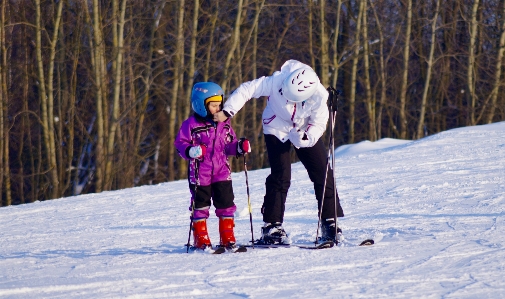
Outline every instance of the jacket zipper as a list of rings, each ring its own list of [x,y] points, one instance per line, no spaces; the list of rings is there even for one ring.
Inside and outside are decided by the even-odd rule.
[[[293,122],[294,118],[294,117],[296,113],[296,102],[294,105],[294,109],[291,119]]]

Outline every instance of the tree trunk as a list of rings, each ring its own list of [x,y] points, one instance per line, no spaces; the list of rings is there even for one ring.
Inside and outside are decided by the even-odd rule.
[[[340,58],[338,54],[339,44],[338,46],[338,41],[340,33],[341,12],[342,0],[338,0],[337,3],[337,11],[334,31],[333,42],[333,75],[332,86],[336,88],[337,85],[340,66],[339,61]]]
[[[151,33],[149,38],[148,61],[146,65],[146,74],[143,79],[144,87],[142,99],[139,109],[138,123],[135,135],[134,149],[138,149],[140,145],[144,121],[145,119],[145,112],[150,98],[151,86],[153,78],[153,58],[155,43],[155,39],[160,20],[163,14],[163,11],[166,1],[161,1],[158,7],[156,7],[155,12],[156,17],[153,21],[151,28]],[[157,49],[163,53],[162,48]]]
[[[313,46],[313,1],[308,1],[308,41],[309,43],[308,48],[311,62],[311,66],[314,70],[315,68],[315,58]]]
[[[180,75],[182,71],[182,67],[181,63],[184,49],[184,0],[180,0],[179,2],[177,24],[177,32],[176,51],[174,54],[174,73],[173,81],[170,104],[169,126],[168,147],[168,180],[172,182],[175,178],[175,149],[173,145],[175,138],[175,134],[178,128],[176,128],[177,101],[178,97]]]
[[[384,56],[384,41],[383,28],[381,24],[380,20],[375,7],[373,1],[369,1],[373,10],[375,19],[377,24],[379,37],[380,41],[379,42],[379,69],[380,87],[381,91],[380,96],[379,106],[375,124],[376,128],[376,138],[381,140],[382,136],[382,113],[385,106],[386,100],[387,98],[386,93],[387,89],[386,82],[386,66]]]
[[[469,54],[468,59],[467,78],[468,94],[470,105],[470,116],[467,122],[467,125],[476,125],[476,119],[475,114],[476,104],[477,100],[475,92],[475,83],[474,76],[476,76],[474,68],[475,68],[475,59],[476,61],[475,52],[475,47],[477,40],[476,38],[478,30],[477,16],[479,4],[479,0],[474,0],[472,8],[471,22],[470,35],[470,42],[468,52]]]
[[[224,91],[229,90],[228,86],[230,81],[230,67],[233,56],[240,41],[240,34],[242,14],[243,0],[238,0],[237,9],[237,14],[233,31],[232,37],[231,44],[228,50],[223,70],[223,78],[220,84]]]
[[[54,21],[54,30],[50,45],[49,56],[49,64],[47,72],[47,82],[45,77],[44,62],[42,58],[42,36],[41,7],[40,0],[36,0],[36,53],[38,69],[38,75],[43,115],[43,125],[45,145],[47,151],[46,156],[49,167],[49,172],[51,180],[51,198],[55,198],[59,197],[59,185],[57,169],[54,128],[54,91],[53,82],[55,57],[62,11],[63,1],[59,1],[56,17]]]
[[[492,123],[494,118],[496,109],[498,106],[498,100],[497,102],[500,86],[501,76],[503,64],[504,55],[505,47],[505,20],[502,20],[502,29],[500,37],[499,46],[496,63],[495,75],[495,79],[493,87],[491,94],[491,101],[490,110],[487,116],[486,121],[488,124]],[[505,3],[502,3],[502,16],[505,16]]]
[[[11,205],[12,201],[10,181],[9,152],[9,131],[7,128],[6,123],[8,112],[7,80],[6,76],[7,72],[7,52],[5,33],[6,16],[5,12],[7,1],[3,0],[3,1],[0,13],[0,60],[1,58],[0,67],[0,142],[0,207],[3,205]],[[3,203],[3,190],[5,190],[5,203]]]
[[[412,0],[407,0],[407,21],[405,35],[405,41],[403,55],[403,71],[401,87],[400,100],[399,114],[400,122],[400,139],[407,139],[407,129],[408,131],[407,122],[406,104],[407,98],[408,77],[409,67],[410,45],[410,40],[412,24]]]
[[[252,144],[252,152],[249,158],[249,164],[256,168],[261,168],[259,156],[260,156],[260,149],[264,149],[264,145],[261,142],[261,136],[264,134],[254,134],[262,129],[262,122],[261,113],[258,119],[258,99],[253,101],[252,102],[251,111],[252,119],[252,123],[251,125],[253,134],[251,142]],[[258,1],[257,1],[255,6],[256,10],[256,14],[253,35],[252,60],[251,64],[252,72],[252,79],[256,79],[258,76],[257,72],[258,64],[257,66],[258,54],[258,27],[259,17],[260,13],[264,6],[266,0],[262,0],[260,5]],[[251,164],[251,158],[253,159]],[[258,122],[257,120],[261,120]]]
[[[204,81],[209,81],[210,66],[212,50],[214,46],[214,36],[216,29],[215,31],[217,21],[219,17],[219,0],[215,0],[215,12],[212,16],[211,26],[210,31],[209,43],[207,48],[206,55],[204,73]]]
[[[326,22],[325,19],[325,0],[319,0],[320,10],[320,29],[321,51],[321,72],[320,70],[321,78],[321,82],[323,86],[328,87],[329,83],[329,39],[326,34],[325,27]]]
[[[113,0],[113,11],[114,19],[113,24],[114,34],[113,39],[115,58],[114,56],[113,79],[113,96],[112,119],[111,118],[108,139],[108,145],[107,149],[108,157],[106,162],[105,177],[107,181],[105,181],[105,190],[110,190],[113,176],[112,169],[112,165],[114,158],[114,150],[116,131],[119,125],[121,87],[124,44],[124,28],[125,22],[126,0],[122,0],[120,8],[117,0]]]
[[[198,30],[198,24],[200,0],[194,0],[194,7],[193,18],[191,39],[189,68],[188,73],[188,77],[186,89],[186,99],[184,107],[185,107],[183,119],[187,119],[189,117],[191,110],[191,94],[192,88],[194,84],[196,64],[196,53]],[[180,168],[186,170],[186,167]]]
[[[359,57],[360,47],[360,36],[362,20],[363,13],[365,5],[364,2],[367,0],[360,0],[359,11],[356,28],[354,44],[353,43],[354,50],[354,54],[352,66],[351,77],[351,93],[349,99],[349,143],[355,143],[355,105],[356,99],[357,77],[357,69]]]
[[[106,98],[104,96],[105,74],[102,70],[106,69],[101,65],[106,61],[102,57],[105,55],[103,41],[101,31],[102,30],[99,4],[100,4],[98,0],[93,0],[93,17],[92,21],[93,39],[90,39],[90,46],[92,50],[91,55],[92,66],[96,88],[96,118],[97,130],[95,152],[95,170],[96,174],[95,189],[96,192],[102,192],[104,185],[104,180],[106,155],[105,142],[106,119],[107,109],[104,109]],[[87,5],[84,5],[85,9],[86,14],[87,12]],[[91,21],[91,17],[87,14],[87,18]]]
[[[63,166],[63,170],[65,174],[64,185],[63,190],[70,190],[73,179],[73,173],[78,171],[73,167],[75,136],[75,126],[77,93],[78,77],[77,71],[79,62],[79,56],[81,52],[81,44],[75,40],[74,56],[71,61],[68,92],[68,107],[65,111],[66,117],[66,123],[63,131],[66,132],[67,144],[66,159],[67,157],[66,163],[62,161],[60,162]],[[79,31],[77,32],[76,36],[80,37],[82,34],[82,27],[79,27]],[[79,14],[78,22],[82,23],[83,16]]]
[[[365,98],[365,104],[368,116],[368,138],[371,142],[376,140],[375,119],[375,113],[376,115],[375,106],[375,98],[372,97],[371,89],[370,76],[370,66],[369,59],[370,55],[369,50],[368,31],[367,12],[367,0],[364,0],[363,19],[363,42],[364,76]]]
[[[196,64],[196,44],[198,33],[198,24],[200,0],[194,0],[194,5],[193,18],[191,39],[189,68],[188,73],[188,78],[186,88],[186,95],[184,105],[184,112],[181,119],[186,119],[189,117],[191,110],[191,98],[192,88],[194,84]],[[187,167],[183,167],[184,164],[179,167],[179,178],[183,178],[187,176]],[[180,163],[183,163],[181,160]]]
[[[426,108],[428,93],[430,86],[431,75],[433,67],[434,57],[434,52],[436,44],[436,32],[439,10],[440,4],[440,0],[437,0],[436,5],[435,11],[432,22],[431,27],[432,31],[431,36],[430,50],[428,59],[427,63],[426,76],[422,97],[421,104],[420,115],[416,133],[417,140],[418,139],[423,137],[423,131]]]

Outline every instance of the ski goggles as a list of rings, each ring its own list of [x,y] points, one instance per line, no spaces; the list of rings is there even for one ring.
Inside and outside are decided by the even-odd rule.
[[[222,104],[223,100],[223,96],[221,95],[216,95],[205,99],[204,104],[206,105],[211,102],[221,102]]]

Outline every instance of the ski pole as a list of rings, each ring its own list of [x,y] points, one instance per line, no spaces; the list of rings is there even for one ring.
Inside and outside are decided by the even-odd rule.
[[[243,158],[244,164],[244,168],[246,180],[246,187],[248,199],[248,205],[250,220],[251,231],[251,235],[252,241],[251,239],[252,244],[252,248],[254,248],[254,239],[253,232],[252,213],[252,209],[250,200],[250,196],[248,180],[248,176],[246,158],[246,154],[245,152]]]
[[[189,253],[190,242],[192,226],[192,222],[194,215],[195,206],[194,199],[192,201],[190,221],[188,236],[187,244],[187,253]],[[196,193],[196,184],[195,186],[195,195]]]
[[[338,110],[338,104],[340,92],[331,87],[333,92],[333,102],[331,106],[332,116],[332,120],[333,120],[331,124],[332,130],[330,137],[331,145],[332,168],[333,176],[333,190],[335,214],[335,222],[336,238],[338,239],[337,232],[338,234],[338,216],[337,193],[336,183],[335,166],[335,151],[334,144],[335,146],[334,135],[334,130],[336,117]]]
[[[316,237],[315,244],[318,244],[318,236],[320,225],[322,221],[322,213],[324,205],[324,199],[326,192],[326,186],[328,177],[328,173],[330,161],[330,150],[332,149],[329,149],[328,152],[326,165],[325,172],[325,178],[323,188],[323,192],[321,200],[321,206],[319,212],[318,223],[316,233]],[[330,139],[331,137],[331,132],[330,134]]]
[[[330,112],[330,129],[331,127],[330,136],[330,145],[328,151],[326,166],[325,177],[323,188],[323,192],[321,202],[321,206],[319,212],[318,223],[317,227],[315,244],[318,244],[318,240],[319,228],[322,221],[322,213],[324,205],[324,199],[326,191],[326,185],[328,177],[328,170],[330,162],[330,156],[331,154],[333,164],[332,165],[332,170],[334,173],[334,153],[330,152],[333,150],[334,138],[333,134],[336,116],[338,108],[337,103],[338,99],[337,95],[340,93],[331,86],[327,88],[329,94],[328,98],[329,102],[328,104]],[[334,187],[335,213],[335,229],[337,229],[337,216],[336,193],[336,186],[334,180]],[[333,101],[335,97],[337,100]]]
[[[189,253],[190,242],[192,226],[192,221],[194,217],[195,206],[195,202],[197,190],[197,187],[199,183],[198,173],[199,167],[199,161],[197,160],[195,160],[195,169],[194,174],[195,172],[195,177],[194,196],[193,194],[194,198],[192,199],[191,212],[190,223],[189,228],[187,246],[187,253]]]

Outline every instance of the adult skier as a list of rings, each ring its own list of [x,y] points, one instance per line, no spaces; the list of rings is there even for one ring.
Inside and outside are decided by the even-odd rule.
[[[291,171],[290,150],[292,144],[299,159],[307,171],[310,179],[313,183],[321,219],[322,241],[336,241],[337,228],[335,223],[334,176],[330,168],[326,175],[327,152],[321,138],[325,130],[329,117],[327,104],[328,94],[314,70],[307,65],[295,60],[288,60],[282,65],[281,69],[270,76],[264,76],[251,81],[242,83],[227,100],[222,110],[214,115],[214,121],[223,122],[235,115],[249,99],[268,95],[267,105],[262,115],[263,123],[263,130],[271,171],[265,182],[266,188],[262,210],[264,225],[260,242],[266,244],[289,244],[290,241],[282,225],[284,218],[285,204],[291,178]],[[337,216],[343,218],[344,214],[336,193]],[[323,199],[323,192],[325,176],[327,180]]]

